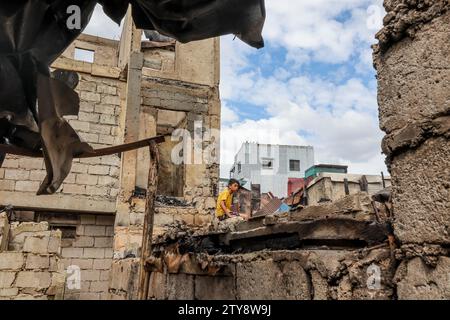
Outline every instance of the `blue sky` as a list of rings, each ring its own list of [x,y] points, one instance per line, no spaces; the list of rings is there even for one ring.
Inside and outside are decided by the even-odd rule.
[[[376,81],[372,61],[371,45],[375,43],[375,33],[380,29],[384,12],[381,0],[266,0],[267,19],[264,31],[266,47],[260,50],[251,48],[232,36],[221,37],[221,89],[222,107],[221,176],[227,177],[235,155],[244,141],[315,146],[315,163],[349,164],[349,171],[355,173],[378,174],[386,169],[380,145],[383,134],[379,129],[376,93]],[[119,39],[121,29],[114,25],[98,7],[86,32],[100,36]]]
[[[372,66],[371,45],[375,43],[375,33],[380,29],[384,12],[381,0],[318,0],[314,1],[298,0],[266,0],[267,18],[264,34],[266,45],[264,49],[254,50],[230,36],[222,38],[221,77],[222,118],[221,175],[225,177],[241,144],[246,141],[270,143],[311,145],[315,147],[316,163],[349,164],[349,171],[355,173],[378,174],[386,169],[380,146],[382,135],[378,125],[375,71]]]

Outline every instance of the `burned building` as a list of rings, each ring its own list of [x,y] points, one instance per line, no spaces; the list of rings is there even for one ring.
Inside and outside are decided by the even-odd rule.
[[[449,164],[449,42],[450,6],[446,0],[428,1],[386,0],[385,26],[378,34],[379,44],[374,49],[379,85],[380,120],[386,135],[383,144],[391,174],[392,194],[370,197],[368,190],[308,206],[297,205],[294,210],[280,214],[266,213],[247,221],[231,220],[224,223],[193,227],[211,219],[207,210],[214,207],[213,191],[218,177],[218,167],[194,164],[175,169],[168,164],[165,142],[161,144],[161,189],[173,198],[161,197],[155,211],[155,234],[149,256],[141,259],[144,212],[143,175],[147,174],[145,153],[134,152],[75,163],[72,174],[56,195],[37,197],[26,186],[42,172],[42,162],[23,158],[9,157],[0,171],[0,205],[14,205],[0,215],[0,297],[8,299],[136,299],[142,291],[138,277],[141,262],[149,274],[145,299],[328,299],[337,300],[360,299],[449,299]],[[84,109],[78,118],[69,120],[95,144],[112,146],[114,138],[124,142],[135,141],[141,130],[160,135],[177,128],[193,128],[200,117],[214,126],[219,120],[217,39],[183,46],[178,43],[142,43],[140,32],[127,23],[120,43],[96,38],[81,37],[73,47],[94,52],[93,63],[75,61],[70,50],[54,66],[78,72],[82,79],[79,89]],[[71,283],[77,267],[81,270],[81,289]],[[168,175],[182,181],[183,189],[165,183]],[[74,272],[67,276],[65,267]],[[158,226],[172,224],[163,230]],[[392,198],[392,207],[386,205]]]
[[[220,128],[219,69],[219,39],[213,39],[184,44],[166,38],[155,41],[142,41],[142,30],[137,30],[128,14],[120,41],[101,38],[83,34],[57,59],[51,68],[76,72],[80,79],[77,91],[81,99],[79,115],[65,117],[70,124],[84,140],[96,149],[106,148],[157,136],[164,136],[164,142],[159,144],[160,164],[158,191],[160,197],[155,214],[155,234],[163,231],[162,225],[179,221],[201,225],[210,221],[210,212],[215,206],[214,198],[218,182],[219,168],[217,163],[193,157],[199,143],[201,150],[219,154],[214,148],[219,138],[217,134]],[[4,275],[4,270],[29,278],[34,276],[24,264],[5,261],[18,252],[24,252],[26,266],[29,260],[55,255],[56,251],[47,252],[48,248],[28,253],[28,242],[33,231],[52,234],[60,230],[61,244],[60,259],[64,270],[71,266],[80,267],[81,287],[72,290],[67,287],[62,297],[66,299],[110,299],[111,265],[125,258],[138,257],[142,239],[145,198],[149,169],[149,156],[147,148],[114,155],[74,160],[71,172],[55,195],[36,196],[39,185],[46,175],[43,159],[8,155],[0,171],[0,207],[13,206],[9,219],[11,237],[4,253],[0,253],[0,280]],[[23,283],[0,282],[0,297],[17,297],[17,290],[5,290],[11,286],[22,292]],[[37,299],[49,295],[42,286],[37,290],[29,290],[19,297]],[[173,160],[172,150],[179,145],[185,149],[178,162]],[[51,275],[47,265],[38,272],[46,279]],[[33,288],[35,279],[24,286]],[[120,290],[114,290],[115,294],[120,295]]]

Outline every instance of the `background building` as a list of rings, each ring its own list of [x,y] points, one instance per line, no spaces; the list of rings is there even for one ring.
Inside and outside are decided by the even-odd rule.
[[[304,178],[306,170],[314,165],[314,150],[312,146],[299,146],[277,145],[250,143],[245,142],[235,157],[235,161],[230,173],[231,178],[247,180],[246,188],[250,189],[252,184],[257,184],[261,185],[261,193],[271,192],[276,196],[285,198],[288,194],[288,185],[289,179],[296,178]]]

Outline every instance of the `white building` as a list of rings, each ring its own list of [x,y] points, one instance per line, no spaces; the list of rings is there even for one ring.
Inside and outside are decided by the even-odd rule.
[[[261,193],[271,192],[277,197],[287,197],[289,178],[304,178],[306,170],[314,165],[314,150],[312,146],[301,146],[273,145],[252,143],[246,142],[242,146],[238,153],[236,154],[234,164],[230,172],[230,178],[241,179],[245,179],[247,182],[246,188],[250,189],[252,184],[261,184]]]

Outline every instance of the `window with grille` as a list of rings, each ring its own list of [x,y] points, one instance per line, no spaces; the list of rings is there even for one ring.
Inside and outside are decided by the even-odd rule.
[[[290,160],[289,167],[290,165],[290,171],[300,171],[300,161],[298,160]]]

